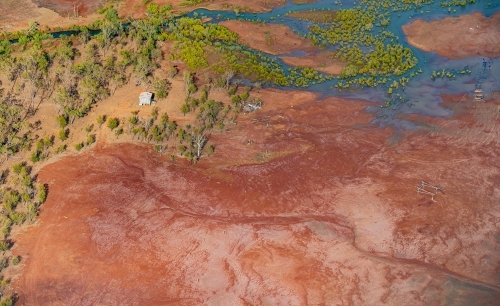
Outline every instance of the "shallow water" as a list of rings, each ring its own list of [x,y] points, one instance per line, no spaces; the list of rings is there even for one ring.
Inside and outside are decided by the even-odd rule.
[[[440,95],[447,94],[471,94],[474,90],[477,82],[481,83],[485,94],[500,90],[500,67],[498,59],[489,59],[480,57],[458,60],[449,60],[434,53],[425,52],[412,46],[408,43],[402,30],[402,26],[412,22],[416,19],[422,19],[426,21],[440,19],[451,16],[457,16],[479,12],[488,17],[500,11],[500,2],[478,0],[475,4],[470,4],[465,7],[454,7],[451,12],[439,6],[439,1],[425,7],[421,10],[394,13],[388,29],[400,38],[399,42],[405,47],[412,49],[419,62],[412,72],[422,68],[423,73],[411,79],[405,90],[398,91],[409,102],[393,105],[388,108],[370,107],[366,110],[377,113],[377,118],[373,123],[382,126],[390,125],[399,130],[418,128],[411,123],[396,118],[398,114],[417,114],[432,117],[445,117],[451,115],[451,111],[440,106],[441,100]],[[285,5],[266,13],[239,13],[199,9],[192,12],[188,16],[198,16],[211,17],[214,24],[227,19],[237,19],[253,21],[261,20],[271,24],[285,24],[299,34],[305,35],[312,22],[300,20],[283,16],[287,13],[300,10],[341,9],[353,7],[355,1],[342,1],[342,5],[336,5],[328,1],[319,1],[311,4],[299,5],[289,2]],[[309,86],[306,90],[320,93],[325,96],[336,96],[378,102],[382,103],[390,99],[385,87],[363,89],[352,92],[341,92],[332,88],[338,80],[327,80],[325,83]],[[430,76],[434,70],[451,69],[461,70],[467,67],[473,72],[469,75],[457,75],[457,80],[441,79],[432,80]],[[299,50],[285,56],[306,56],[303,51]],[[285,70],[289,67],[277,59]],[[487,61],[487,67],[483,67],[483,61]],[[403,75],[408,78],[411,71]],[[332,45],[327,48],[333,49]]]

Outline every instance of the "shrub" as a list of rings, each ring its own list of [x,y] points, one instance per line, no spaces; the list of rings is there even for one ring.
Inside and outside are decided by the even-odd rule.
[[[20,262],[20,257],[18,256],[14,256],[11,260],[11,261],[14,266],[19,264]]]
[[[8,250],[10,246],[8,242],[4,240],[2,241],[0,241],[0,251],[4,252]]]
[[[200,103],[202,103],[202,104],[206,102],[208,99],[208,93],[205,91],[203,91],[200,97]]]
[[[156,119],[158,115],[159,111],[158,107],[153,107],[151,111],[151,117],[155,118]]]
[[[196,85],[192,84],[191,84],[188,89],[188,92],[191,94],[196,92],[197,90],[197,89]]]
[[[165,124],[169,122],[169,118],[167,114],[168,113],[164,113],[164,115],[163,113],[161,117],[161,121],[164,125]]]
[[[241,100],[240,96],[236,95],[235,95],[231,97],[231,101],[234,103],[238,103],[242,101]]]
[[[69,130],[67,129],[61,129],[59,132],[59,138],[61,141],[65,141],[68,137],[68,134]]]
[[[75,149],[78,151],[79,151],[84,147],[83,143],[78,143],[75,145]]]
[[[186,158],[191,161],[192,159],[193,161],[194,156],[192,152],[187,152],[185,155]]]
[[[94,143],[96,141],[95,136],[96,135],[89,135],[87,136],[86,145],[90,145]]]
[[[13,165],[13,169],[14,173],[19,174],[20,174],[23,168],[25,168],[25,166],[21,163],[17,163]]]
[[[109,118],[107,122],[107,127],[112,130],[119,126],[119,119],[117,118]]]
[[[0,306],[12,306],[13,304],[12,298],[11,297],[7,297],[3,299],[0,302]]]
[[[243,101],[247,100],[249,97],[249,93],[247,92],[245,92],[241,94],[240,97]]]
[[[66,116],[60,115],[58,116],[56,117],[58,118],[56,118],[60,128],[62,128],[66,127],[68,123],[67,118]]]
[[[43,150],[44,148],[44,143],[42,139],[38,139],[40,140],[37,140],[35,146],[36,144],[36,150],[39,151]]]
[[[9,216],[13,223],[18,225],[22,225],[25,220],[26,217],[24,213],[16,212],[12,213],[11,212],[10,216]]]
[[[169,82],[166,80],[156,79],[155,77],[153,84],[156,94],[156,98],[161,99],[163,99],[167,97],[171,86]]]
[[[40,153],[38,150],[33,152],[32,153],[30,157],[30,160],[34,163],[38,162],[40,159]]]
[[[47,136],[43,138],[43,148],[47,148],[53,145],[54,141],[54,136]]]
[[[57,148],[56,147],[55,153],[57,154],[61,153],[65,151],[67,147],[65,143],[64,145],[62,145]]]
[[[41,184],[37,186],[38,192],[38,202],[41,204],[45,202],[46,201],[47,193],[46,186],[42,184]]]
[[[190,99],[189,100],[189,104],[191,109],[196,109],[200,103],[200,101],[198,99],[192,98]]]
[[[228,95],[231,96],[232,96],[236,93],[237,89],[237,87],[235,86],[231,86],[228,91]]]
[[[154,148],[155,152],[160,153],[164,152],[163,151],[163,146],[161,145],[155,145]]]
[[[129,123],[133,124],[131,125],[136,125],[139,121],[138,117],[137,116],[133,116],[128,119]]]
[[[208,145],[207,152],[208,150],[208,155],[212,155],[215,151],[215,147],[214,145],[210,145],[209,147]]]
[[[188,104],[184,103],[185,104],[182,104],[180,109],[183,114],[186,115],[186,112],[187,114],[190,110],[190,108]]]
[[[104,115],[101,115],[97,116],[96,120],[99,125],[101,126],[106,120],[106,116]]]
[[[179,71],[178,71],[177,67],[176,67],[172,65],[169,69],[168,71],[169,77],[173,78],[177,75]]]
[[[86,132],[89,133],[93,130],[94,125],[92,124],[88,125],[87,125],[85,129]]]
[[[116,130],[115,131],[115,135],[118,136],[122,134],[123,134],[123,130],[124,129],[120,128]]]

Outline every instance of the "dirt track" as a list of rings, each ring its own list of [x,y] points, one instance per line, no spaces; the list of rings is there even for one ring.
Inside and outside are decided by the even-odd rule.
[[[421,130],[391,145],[392,130],[366,126],[372,118],[364,110],[368,103],[336,99],[318,100],[312,93],[268,91],[260,92],[269,102],[264,109],[254,114],[243,116],[228,134],[212,136],[218,145],[216,154],[193,167],[178,161],[173,164],[144,147],[127,144],[101,145],[82,155],[65,158],[42,169],[38,179],[51,185],[49,195],[40,217],[41,224],[18,236],[14,252],[23,256],[23,274],[12,283],[21,297],[18,305],[390,305],[442,305],[449,300],[454,305],[495,305],[500,299],[500,200],[499,131],[491,123],[497,118],[477,123],[473,104],[462,101],[453,118],[428,120],[427,124],[440,132]],[[438,184],[445,189],[445,194],[436,196],[437,203],[416,194],[415,187],[422,180]],[[480,129],[495,136],[491,141],[478,143],[474,138],[462,136],[446,128],[453,119],[455,129]]]

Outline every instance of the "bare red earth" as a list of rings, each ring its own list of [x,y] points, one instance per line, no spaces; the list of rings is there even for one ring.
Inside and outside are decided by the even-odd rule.
[[[449,59],[459,59],[479,56],[494,57],[492,58],[500,57],[500,48],[498,48],[500,41],[500,14],[495,14],[489,18],[478,12],[475,13],[462,15],[458,17],[448,17],[441,20],[435,20],[427,22],[419,19],[409,24],[403,26],[403,30],[407,37],[408,42],[412,45],[427,52],[435,51],[436,53]]]
[[[496,305],[500,299],[500,155],[498,102],[488,102],[479,106],[450,97],[447,105],[455,110],[453,118],[421,121],[417,116],[407,118],[423,125],[420,131],[405,134],[398,142],[391,129],[380,129],[367,125],[372,118],[364,110],[368,103],[330,98],[320,101],[311,93],[267,91],[260,94],[269,101],[265,108],[253,114],[242,116],[229,132],[212,136],[218,152],[194,166],[179,161],[171,163],[145,147],[131,144],[103,145],[78,156],[65,158],[42,169],[39,174],[39,181],[49,184],[49,196],[40,216],[40,224],[17,236],[14,253],[23,255],[23,274],[12,282],[20,297],[19,305]],[[446,190],[432,201],[429,197],[417,195],[415,186],[423,180],[439,185]]]

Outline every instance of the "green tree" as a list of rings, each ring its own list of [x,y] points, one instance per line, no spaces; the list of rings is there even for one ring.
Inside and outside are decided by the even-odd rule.
[[[171,83],[168,80],[155,78],[153,81],[153,87],[155,91],[155,96],[159,99],[163,99],[167,97],[171,87]]]
[[[182,104],[180,109],[181,111],[184,115],[185,116],[190,110],[189,105],[187,103],[183,103],[185,104]]]

